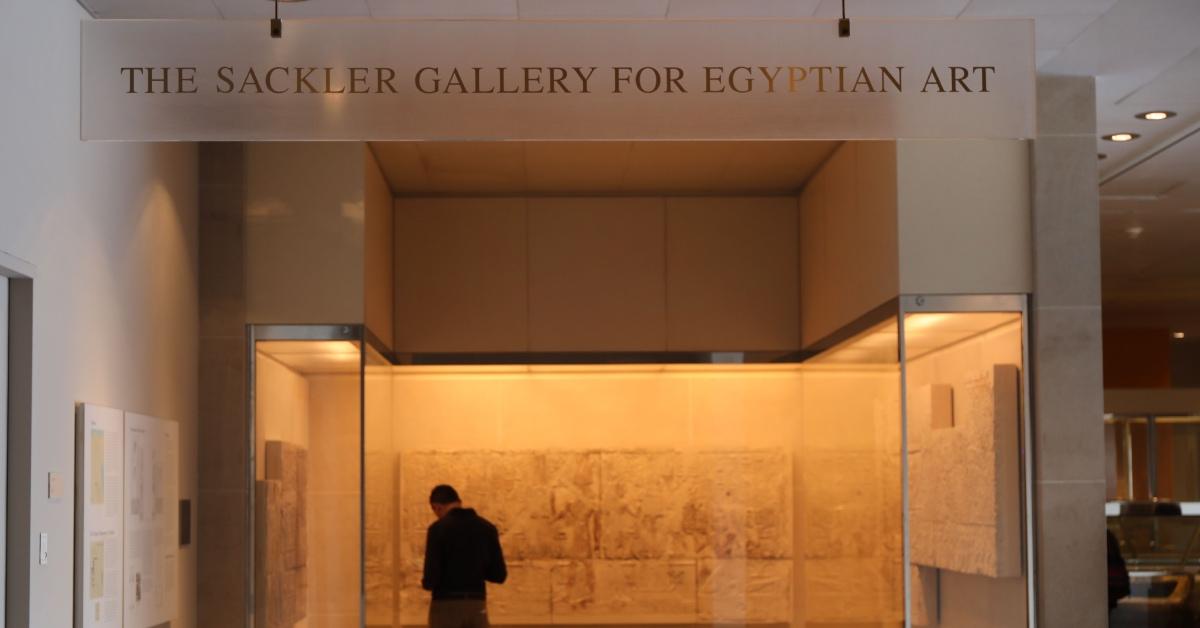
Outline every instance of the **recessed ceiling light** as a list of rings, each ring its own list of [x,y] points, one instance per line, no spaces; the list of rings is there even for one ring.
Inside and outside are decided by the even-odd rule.
[[[1102,136],[1102,139],[1115,142],[1127,142],[1138,138],[1141,136],[1136,133],[1123,132],[1121,133],[1116,133]]]
[[[1170,111],[1150,111],[1136,114],[1135,118],[1151,121],[1158,121],[1167,119],[1178,115],[1174,112]]]
[[[1125,229],[1125,231],[1131,239],[1138,239],[1143,232],[1144,228],[1140,226],[1132,226]]]
[[[1185,333],[1181,331],[1177,331],[1173,333],[1173,337],[1176,339],[1184,339],[1185,337]]]

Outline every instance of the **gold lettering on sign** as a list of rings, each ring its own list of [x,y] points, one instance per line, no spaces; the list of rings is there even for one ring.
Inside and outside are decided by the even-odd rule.
[[[196,67],[188,66],[184,67],[121,67],[119,71],[127,80],[126,93],[131,94],[143,93],[150,94],[193,94],[198,92],[195,83]]]
[[[709,94],[796,93],[890,94],[904,92],[905,66],[777,65],[720,65],[689,68],[677,66],[611,66],[611,94],[687,94],[691,90]],[[128,66],[119,68],[122,90],[127,94],[196,94],[202,89],[211,89],[220,94],[314,94],[333,95],[398,94],[397,70],[387,66],[305,67],[281,66],[221,66],[207,79],[191,66]],[[448,67],[424,66],[412,73],[410,90],[429,95],[494,95],[591,94],[597,66]],[[920,93],[966,94],[991,93],[997,66],[946,65],[916,70],[925,74]]]

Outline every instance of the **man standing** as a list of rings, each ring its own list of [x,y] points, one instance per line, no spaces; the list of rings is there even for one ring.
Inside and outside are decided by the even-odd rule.
[[[471,509],[463,508],[457,491],[449,485],[438,485],[431,492],[430,505],[437,518],[427,529],[426,551],[422,584],[424,589],[432,592],[429,620],[430,628],[486,628],[488,624],[485,581],[500,584],[506,580],[507,572],[496,527]]]

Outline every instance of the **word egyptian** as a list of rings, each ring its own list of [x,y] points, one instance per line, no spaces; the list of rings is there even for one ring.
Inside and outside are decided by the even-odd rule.
[[[795,93],[901,93],[907,90],[923,93],[989,93],[996,66],[957,66],[931,67],[918,72],[906,71],[905,66],[743,66],[676,67],[672,66],[613,66],[605,69],[595,66],[478,67],[421,67],[406,77],[393,67],[218,67],[207,82],[195,66],[120,67],[127,94],[195,94],[208,89],[220,94],[398,94],[406,92],[428,95],[578,94]]]

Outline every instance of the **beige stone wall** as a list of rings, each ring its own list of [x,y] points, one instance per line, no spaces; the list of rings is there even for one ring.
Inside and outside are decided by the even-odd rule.
[[[899,269],[899,292],[903,294],[951,294],[1026,293],[1032,290],[1032,238],[1030,221],[1029,146],[1024,140],[980,140],[903,140],[896,142],[897,178],[895,200],[898,205]]]
[[[364,319],[364,230],[365,218],[363,145],[356,143],[327,142],[299,143],[254,142],[245,144],[245,160],[243,201],[245,225],[244,240],[245,322],[266,324],[361,323]]]
[[[709,351],[794,350],[798,347],[799,292],[798,213],[794,197],[492,197],[488,198],[398,198],[395,206],[396,350],[403,352]]]
[[[799,196],[800,284],[801,335],[804,347],[809,347],[899,294],[899,253],[897,215],[897,156],[896,141],[844,142],[806,185]]]
[[[431,518],[426,501],[430,486],[445,481],[457,484],[467,501],[499,525],[511,564],[510,583],[493,589],[491,605],[495,622],[532,624],[722,622],[824,626],[899,622],[901,590],[898,379],[895,369],[796,368],[618,367],[580,372],[489,367],[475,370],[399,369],[393,381],[394,446],[399,455],[398,587],[399,617],[403,624],[422,624],[428,595],[418,588],[425,530]],[[368,490],[368,512],[383,510],[392,496]],[[367,571],[370,599],[387,599],[386,587]],[[368,555],[376,553],[368,527]]]
[[[363,323],[389,350],[394,344],[394,222],[393,193],[369,146],[363,146],[364,164],[363,209]]]

